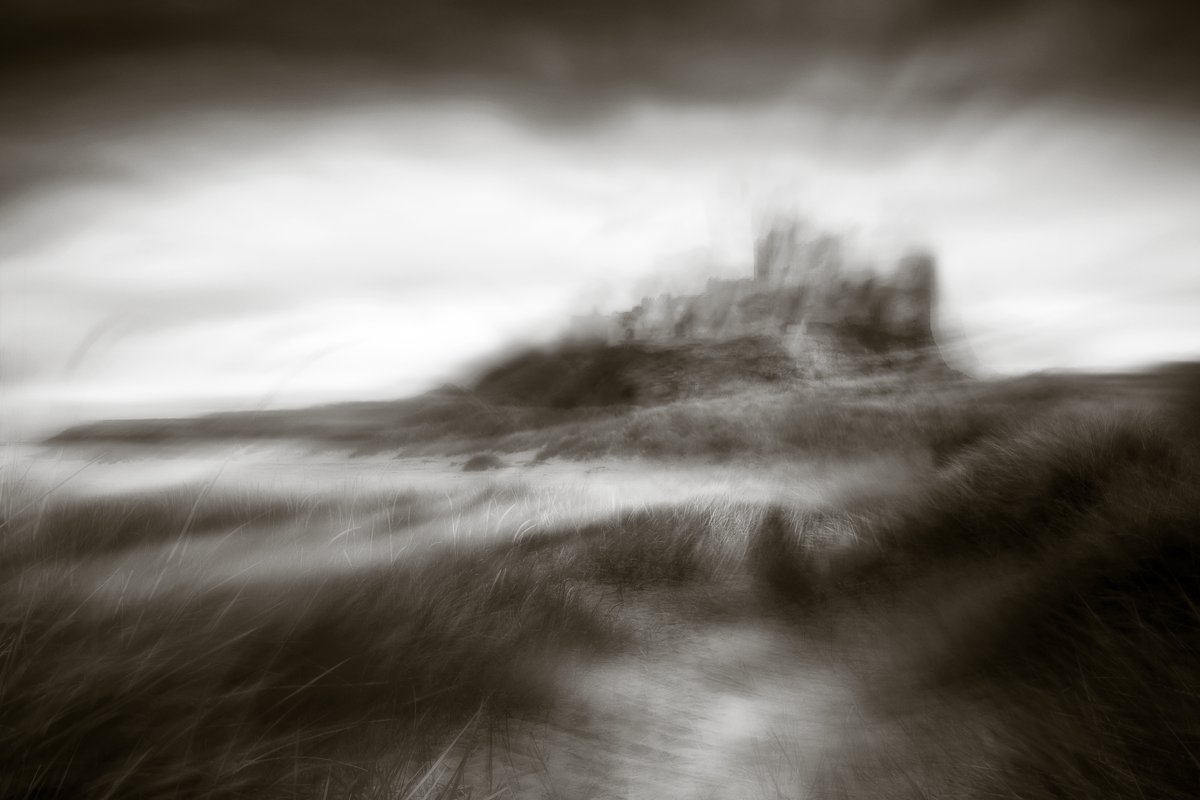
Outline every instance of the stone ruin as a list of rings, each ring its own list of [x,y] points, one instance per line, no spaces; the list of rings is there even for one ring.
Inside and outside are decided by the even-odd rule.
[[[681,343],[726,340],[750,336],[776,337],[799,362],[821,369],[846,361],[921,362],[937,355],[933,330],[936,287],[936,260],[928,250],[910,247],[886,263],[856,255],[848,238],[818,230],[803,222],[787,221],[770,225],[755,244],[753,277],[732,280],[710,279],[701,294],[678,296],[666,293],[644,299],[633,309],[608,315],[595,314],[575,320],[573,335],[609,342]]]

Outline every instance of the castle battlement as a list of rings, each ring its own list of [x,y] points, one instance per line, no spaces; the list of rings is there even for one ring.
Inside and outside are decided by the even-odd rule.
[[[645,298],[632,309],[606,316],[594,315],[586,324],[588,334],[612,343],[724,340],[746,336],[774,336],[789,344],[789,349],[803,348],[805,340],[835,340],[871,351],[927,348],[933,345],[933,320],[936,286],[936,261],[929,251],[912,247],[892,263],[882,264],[851,258],[847,240],[798,220],[773,223],[755,242],[753,276],[741,279],[709,279],[703,292],[682,297],[667,293]],[[577,335],[586,332],[576,326]]]

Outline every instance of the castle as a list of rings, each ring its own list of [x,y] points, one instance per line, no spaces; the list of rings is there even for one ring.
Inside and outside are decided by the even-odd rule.
[[[846,239],[793,220],[771,225],[755,244],[753,277],[729,280],[710,279],[702,293],[688,296],[661,295],[645,298],[631,310],[608,315],[596,314],[575,320],[574,334],[615,344],[623,342],[667,343],[730,339],[747,336],[777,337],[796,358],[816,363],[846,356],[880,356],[916,358],[935,349],[933,324],[936,284],[936,260],[927,250],[911,248],[887,265],[852,256]]]

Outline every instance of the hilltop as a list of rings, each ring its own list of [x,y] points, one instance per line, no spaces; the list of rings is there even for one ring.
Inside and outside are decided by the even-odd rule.
[[[855,254],[854,242],[847,236],[820,231],[804,223],[789,220],[772,225],[757,241],[752,276],[729,280],[710,279],[702,292],[690,295],[662,294],[645,298],[630,310],[574,318],[563,341],[551,346],[526,350],[498,361],[485,370],[473,387],[480,396],[498,403],[566,408],[660,403],[693,397],[711,396],[756,387],[778,387],[792,381],[817,382],[854,376],[899,374],[943,378],[954,374],[941,357],[935,335],[937,266],[935,258],[925,249],[910,246],[888,261]]]
[[[723,341],[651,343],[634,341],[611,344],[595,341],[567,342],[555,347],[524,351],[487,369],[474,385],[474,391],[481,397],[497,403],[568,408],[658,404],[683,398],[717,395],[756,386],[781,386],[802,376],[800,368],[778,340],[763,336],[748,336]]]

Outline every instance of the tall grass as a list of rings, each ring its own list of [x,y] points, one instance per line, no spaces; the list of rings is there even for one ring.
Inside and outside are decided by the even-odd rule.
[[[9,565],[0,594],[0,797],[131,797],[318,796],[332,785],[349,796],[406,796],[430,765],[459,763],[446,745],[478,712],[475,727],[512,715],[536,714],[554,701],[562,666],[583,655],[621,646],[631,635],[615,612],[628,591],[719,581],[736,569],[747,534],[757,523],[758,508],[727,502],[650,509],[542,533],[489,541],[451,540],[405,551],[404,560],[361,569],[181,586],[144,594],[72,580],[74,570],[96,556],[170,541],[163,529],[189,536],[246,525],[292,520],[322,505],[242,498],[223,505],[230,496],[174,491],[109,498],[57,498],[39,506],[36,516],[9,515],[14,535],[0,555]],[[432,791],[465,779],[452,768]],[[360,503],[374,509],[379,497]]]
[[[682,401],[587,419],[576,423],[503,438],[498,446],[540,447],[539,458],[561,457],[577,459],[634,455],[661,459],[694,458],[720,461],[748,457],[795,458],[858,456],[892,452],[921,453],[940,465],[967,446],[1008,429],[1031,417],[1061,407],[1088,407],[1098,402],[1067,382],[1029,380],[1007,384],[946,383],[911,385],[899,382],[851,381],[783,391],[753,391],[723,397]]]
[[[331,527],[334,520],[353,520],[356,528],[390,533],[428,521],[440,511],[428,495],[417,492],[361,492],[338,496],[289,492],[271,493],[248,490],[214,489],[211,484],[184,485],[166,490],[117,493],[95,496],[46,493],[10,485],[4,510],[0,510],[0,579],[24,570],[114,555],[134,548],[160,546],[210,535],[226,538],[260,536],[286,525],[302,528]]]
[[[436,549],[409,562],[349,573],[244,582],[216,589],[175,589],[142,601],[65,593],[52,583],[40,592],[29,580],[5,584],[0,620],[0,796],[76,797],[218,796],[312,790],[339,760],[351,764],[333,773],[366,769],[381,753],[433,747],[452,726],[485,703],[499,712],[535,709],[550,700],[557,660],[579,649],[603,647],[620,637],[600,602],[543,569],[535,558],[510,545],[504,547]]]
[[[1146,414],[1060,414],[1047,415],[1005,435],[986,438],[951,461],[928,489],[913,496],[800,515],[770,513],[756,535],[754,564],[761,581],[779,597],[852,616],[874,649],[887,655],[886,705],[935,706],[954,696],[986,711],[996,726],[974,757],[994,764],[986,793],[1022,797],[1191,798],[1200,784],[1200,491],[1197,446],[1171,418]],[[903,745],[909,757],[946,746],[937,734],[924,733],[921,741]]]
[[[729,499],[657,506],[489,540],[449,537],[374,566],[175,586],[148,596],[71,579],[91,561],[185,537],[309,526],[318,516],[348,513],[346,504],[180,492],[91,499],[60,497],[8,507],[0,548],[0,694],[0,797],[460,797],[468,794],[467,755],[494,721],[551,709],[577,660],[631,649],[639,634],[630,598],[673,596],[690,622],[714,607],[781,618],[806,631],[828,622],[848,670],[866,662],[863,707],[878,722],[902,706],[909,716],[832,753],[811,784],[836,797],[937,795],[990,797],[1191,797],[1200,780],[1200,498],[1197,445],[1177,419],[1064,397],[1055,386],[1022,386],[1019,399],[989,407],[881,391],[829,406],[762,394],[607,417],[573,433],[580,453],[640,420],[638,452],[712,454],[724,436],[741,452],[808,452],[840,440],[842,450],[923,446],[937,464],[926,486],[840,496],[819,507],[772,506]],[[421,497],[366,497],[354,510],[390,533],[436,515]]]

